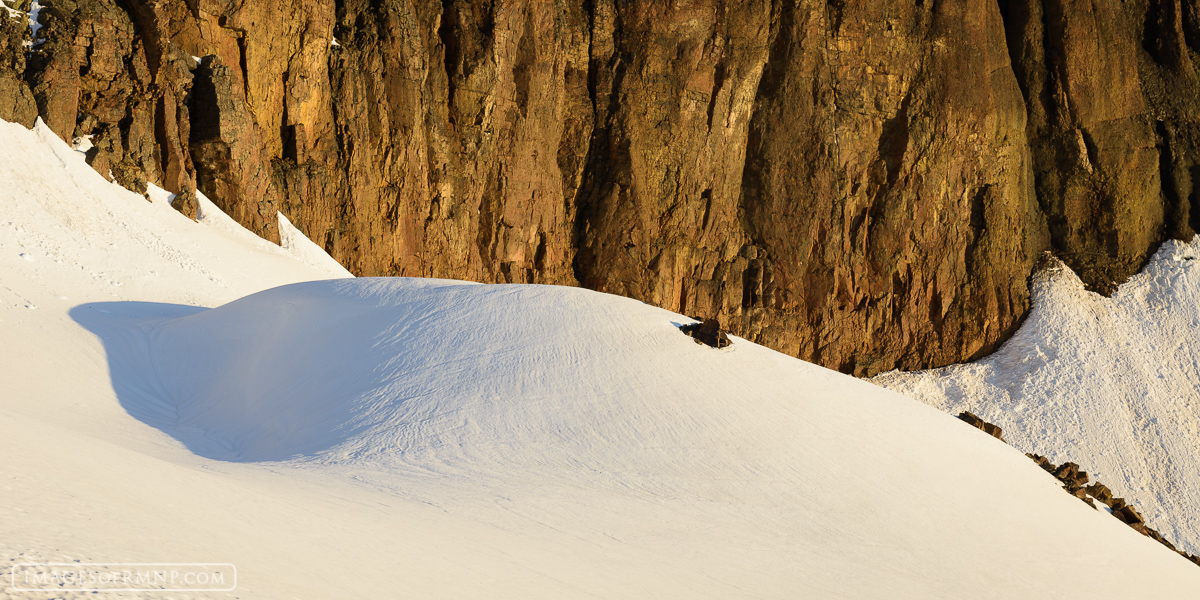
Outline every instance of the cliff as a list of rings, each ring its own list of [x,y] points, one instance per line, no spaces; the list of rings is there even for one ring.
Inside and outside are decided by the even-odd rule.
[[[1028,277],[1042,252],[1050,249],[1102,293],[1137,271],[1164,238],[1192,236],[1200,217],[1191,210],[1200,169],[1200,104],[1196,68],[1200,46],[1200,0],[1133,0],[1118,4],[1074,0],[944,1],[592,0],[276,0],[153,2],[142,0],[44,0],[32,41],[21,17],[5,23],[0,40],[0,117],[30,124],[37,113],[64,139],[92,135],[92,167],[134,190],[151,180],[176,193],[179,210],[192,211],[197,188],[252,231],[278,242],[277,210],[356,274],[447,277],[484,281],[578,285],[635,298],[683,313],[718,318],[734,332],[793,355],[858,375],[960,362],[988,352],[1011,333],[1029,308]],[[3,0],[17,12],[28,10],[28,0]]]

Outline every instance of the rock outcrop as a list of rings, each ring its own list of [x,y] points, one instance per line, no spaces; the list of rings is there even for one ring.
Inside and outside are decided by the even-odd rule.
[[[1003,436],[1003,432],[1001,428],[993,424],[987,422],[970,412],[965,411],[957,415],[959,419],[1004,442]]]
[[[1139,533],[1151,538],[1190,561],[1200,566],[1200,557],[1179,549],[1156,530],[1147,526],[1141,513],[1122,498],[1113,496],[1110,489],[1098,481],[1089,485],[1089,477],[1086,472],[1080,471],[1078,463],[1068,462],[1056,466],[1045,457],[1037,454],[1029,453],[1025,455],[1061,482],[1065,491],[1081,500],[1094,508],[1099,509],[1096,501],[1108,507],[1107,512]]]
[[[961,362],[990,351],[1016,328],[1028,308],[1028,277],[1042,251],[1052,248],[1094,288],[1105,292],[1139,267],[1166,236],[1189,237],[1198,227],[1193,180],[1200,171],[1196,69],[1200,14],[1196,0],[1139,0],[1104,7],[1074,0],[981,2],[702,0],[669,3],[650,0],[313,0],[247,1],[44,0],[37,43],[26,56],[10,21],[0,47],[0,117],[30,123],[30,98],[47,124],[64,139],[92,135],[91,165],[132,190],[152,181],[188,200],[197,189],[245,226],[277,242],[277,210],[356,274],[451,277],[481,281],[581,285],[720,320],[731,332],[808,360],[859,375]]]
[[[697,318],[698,323],[689,324],[680,326],[681,332],[693,338],[697,343],[709,346],[715,348],[722,348],[730,346],[732,342],[716,319],[701,319]]]
[[[31,128],[35,123],[38,113],[32,94],[24,80],[26,66],[25,45],[31,43],[30,30],[27,20],[28,0],[17,1],[0,1],[0,119],[18,123]]]
[[[1200,89],[1195,68],[1196,53],[1200,48],[1200,5],[1194,0],[1144,0],[1139,2],[1097,3],[1074,0],[1016,0],[1001,3],[1013,69],[1022,88],[1029,114],[1028,136],[1037,180],[1037,196],[1048,218],[1054,251],[1091,288],[1108,294],[1144,264],[1166,235],[1189,240],[1200,223],[1200,211],[1191,210],[1197,194],[1192,178],[1200,172],[1200,127]]]

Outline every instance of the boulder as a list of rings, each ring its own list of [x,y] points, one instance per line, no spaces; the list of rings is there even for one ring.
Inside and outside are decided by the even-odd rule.
[[[195,193],[186,190],[175,195],[171,203],[172,207],[185,216],[194,221],[198,219],[199,204]]]
[[[1144,527],[1144,519],[1136,509],[1130,505],[1122,503],[1119,508],[1113,506],[1113,516],[1126,523],[1132,526],[1140,526]]]
[[[1107,505],[1111,506],[1114,499],[1109,488],[1101,483],[1097,482],[1086,487],[1087,493],[1097,500]]]
[[[1002,429],[996,425],[988,423],[972,413],[963,411],[958,418],[1004,442],[1002,435]]]
[[[705,345],[716,348],[723,348],[728,346],[732,343],[722,329],[719,322],[715,319],[705,319],[698,323],[680,326],[680,330],[685,334],[694,338],[696,342]]]

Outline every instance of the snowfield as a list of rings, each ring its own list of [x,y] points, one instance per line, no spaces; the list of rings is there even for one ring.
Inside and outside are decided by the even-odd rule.
[[[1194,598],[1200,582],[1196,566],[1067,494],[1020,452],[935,409],[895,393],[740,340],[722,351],[700,346],[677,330],[687,318],[628,299],[567,287],[479,285],[440,280],[352,279],[293,229],[280,249],[239,229],[204,200],[199,224],[181,217],[157,191],[150,202],[105,181],[48,130],[0,125],[0,448],[0,557],[9,563],[45,561],[234,563],[240,577],[235,592],[170,597],[311,598]],[[51,597],[5,589],[0,598]]]
[[[1190,243],[1167,241],[1149,264],[1108,299],[1087,291],[1076,275],[1061,264],[1034,276],[1032,312],[1017,334],[994,354],[975,363],[918,373],[889,372],[872,381],[955,414],[966,409],[1003,428],[1005,439],[1023,451],[1043,454],[1056,463],[1071,461],[1142,510],[1148,524],[1188,552],[1200,555],[1200,259],[1199,237]]]

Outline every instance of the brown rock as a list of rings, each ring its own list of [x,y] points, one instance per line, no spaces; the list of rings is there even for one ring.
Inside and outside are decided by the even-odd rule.
[[[729,346],[732,342],[721,328],[719,321],[715,319],[704,319],[702,322],[693,324],[684,325],[679,328],[683,333],[693,338],[699,343],[716,348],[721,348]]]
[[[1002,429],[995,425],[988,423],[977,416],[969,412],[963,412],[957,417],[961,420],[1003,441],[1002,433]]]
[[[1027,458],[1028,457],[1044,470],[1053,474],[1055,467],[1046,457],[1031,453],[1026,453]]]
[[[31,83],[41,117],[50,128],[67,142],[78,136],[92,136],[94,150],[88,153],[88,162],[100,173],[139,193],[146,193],[146,181],[155,181],[174,193],[188,188],[165,178],[159,158],[171,146],[166,136],[156,136],[156,129],[166,129],[157,122],[154,108],[156,91],[148,68],[144,45],[129,14],[112,0],[93,0],[77,2],[60,0],[44,4],[39,19],[42,25],[39,36],[43,40],[31,53],[26,77]],[[173,102],[158,102],[160,106],[173,106]]]
[[[1009,66],[1003,24],[993,3],[935,3],[864,2],[838,4],[807,3],[781,10],[772,30],[772,53],[759,86],[749,137],[742,202],[749,236],[763,251],[762,270],[747,269],[746,281],[763,281],[764,294],[744,293],[735,332],[857,375],[947,362],[948,356],[969,357],[987,352],[1013,329],[1027,307],[1028,293],[1022,279],[1048,241],[1033,192],[1022,96]]]
[[[1107,505],[1112,506],[1114,499],[1109,488],[1098,482],[1086,487],[1088,494]]]
[[[1022,0],[1002,4],[1012,62],[1028,106],[1030,138],[1038,197],[1048,217],[1054,251],[1093,289],[1107,294],[1143,265],[1166,234],[1189,239],[1197,223],[1190,206],[1194,197],[1192,170],[1200,158],[1196,143],[1200,106],[1196,76],[1182,28],[1185,20],[1180,2],[1093,3],[1077,0],[1054,2]],[[1182,3],[1194,14],[1193,2]]]
[[[1178,550],[1170,541],[1165,538],[1156,530],[1147,527],[1145,534],[1173,551],[1178,552]]]
[[[1073,487],[1082,487],[1088,484],[1089,478],[1086,472],[1079,471],[1079,465],[1072,462],[1067,462],[1057,467],[1053,473],[1056,477],[1065,483]]]
[[[1084,488],[1080,487],[1074,483],[1068,483],[1063,486],[1065,491],[1086,503],[1093,508],[1096,508],[1095,504],[1092,499],[1088,496],[1087,492]]]
[[[199,207],[195,192],[184,191],[175,195],[170,205],[176,210],[193,221],[197,220]]]
[[[1127,504],[1123,504],[1118,508],[1113,506],[1113,515],[1120,520],[1132,526],[1142,526],[1144,529],[1144,519],[1136,509]]]
[[[32,128],[38,115],[33,95],[23,80],[26,64],[24,43],[30,39],[27,20],[8,18],[7,12],[0,7],[0,118]]]

